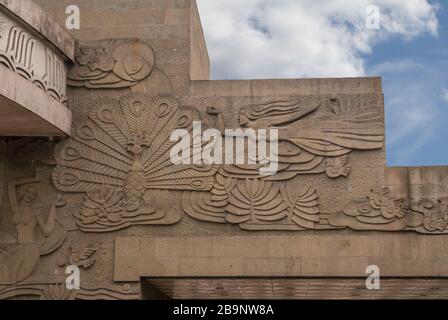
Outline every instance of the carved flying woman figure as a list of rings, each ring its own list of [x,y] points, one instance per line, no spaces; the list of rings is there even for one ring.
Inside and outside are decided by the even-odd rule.
[[[361,105],[355,108],[346,106],[343,102],[335,98],[324,100],[317,98],[312,97],[289,101],[278,101],[262,104],[245,106],[240,109],[238,116],[238,123],[241,128],[261,129],[278,128],[279,151],[278,149],[279,173],[264,179],[280,181],[290,179],[297,175],[325,173],[331,178],[335,178],[348,175],[350,170],[348,162],[348,155],[355,150],[369,150],[382,149],[384,142],[384,132],[382,115],[378,107],[376,98],[368,101],[368,105]],[[224,165],[221,171],[226,175],[237,177],[258,176],[257,172],[260,166],[248,165]],[[224,133],[225,126],[221,111],[213,107],[209,107],[208,113],[217,117],[217,126],[220,131]],[[311,115],[326,106],[325,112],[311,118]]]
[[[192,123],[200,119],[198,110],[180,106],[175,98],[154,98],[148,95],[133,93],[118,100],[106,98],[97,100],[87,117],[80,119],[74,129],[73,137],[58,145],[56,149],[56,158],[59,165],[53,172],[53,181],[58,189],[65,192],[85,193],[81,211],[74,215],[81,230],[88,232],[103,232],[119,230],[132,225],[165,224],[173,224],[179,221],[181,217],[178,211],[174,207],[174,198],[167,195],[163,190],[189,190],[206,191],[212,188],[217,168],[213,166],[197,165],[174,165],[170,160],[170,151],[175,142],[170,140],[171,133],[177,129],[192,130]]]
[[[330,178],[346,177],[350,170],[348,155],[355,150],[374,150],[382,148],[384,139],[382,115],[376,97],[357,98],[357,105],[336,98],[324,99],[312,97],[306,97],[301,99],[277,101],[261,104],[250,105],[240,108],[237,118],[239,127],[256,130],[274,128],[278,129],[278,173],[271,176],[260,176],[261,163],[244,165],[226,164],[220,167],[218,178],[210,194],[193,192],[184,193],[183,208],[188,215],[200,220],[222,223],[237,223],[242,229],[257,230],[296,230],[313,229],[320,223],[317,191],[312,186],[298,183],[292,179],[299,175],[324,173]],[[214,107],[209,107],[206,112],[216,117],[216,126],[224,136],[226,128],[222,111]],[[261,199],[252,196],[251,189],[260,190]],[[279,192],[278,181],[283,183]],[[272,199],[267,198],[266,194],[272,195]],[[250,210],[245,207],[250,204]],[[271,150],[269,146],[265,149]]]
[[[39,178],[33,178],[29,179],[22,179],[10,183],[8,189],[11,208],[13,212],[13,223],[16,234],[16,238],[13,243],[3,244],[0,248],[7,249],[1,254],[0,261],[0,284],[14,284],[25,279],[31,275],[37,264],[41,255],[49,254],[58,248],[65,238],[65,229],[56,219],[56,208],[61,202],[60,196],[54,203],[46,217],[42,211],[45,208],[39,198],[38,189],[33,184],[40,182]],[[22,187],[22,192],[18,194],[17,187]]]

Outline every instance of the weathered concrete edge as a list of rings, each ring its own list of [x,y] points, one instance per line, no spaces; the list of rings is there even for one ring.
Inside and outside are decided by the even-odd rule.
[[[61,132],[61,136],[70,136],[71,132],[72,114],[69,108],[58,102],[34,84],[2,65],[0,65],[0,81],[3,85],[0,86],[0,95],[12,101],[41,118],[56,128]],[[26,91],[26,95],[22,93]]]
[[[379,265],[381,276],[394,277],[448,277],[448,253],[446,236],[426,236],[402,233],[366,232],[360,233],[344,232],[340,234],[331,233],[319,234],[305,233],[301,234],[269,235],[254,233],[243,236],[181,236],[177,237],[127,236],[115,237],[114,281],[139,281],[141,277],[281,277],[366,277],[366,268],[370,265]]]
[[[210,80],[210,61],[209,54],[200,15],[198,6],[196,0],[191,0],[191,7],[190,14],[191,18],[190,27],[190,53],[191,57],[190,66],[190,80]]]
[[[30,0],[0,0],[0,8],[5,9],[11,14],[18,18],[36,33],[50,43],[57,49],[68,59],[73,62],[75,58],[75,40],[69,33],[65,31],[61,25],[57,23],[54,19],[39,6]]]
[[[214,80],[210,81],[196,80],[191,81],[191,97],[220,96],[266,96],[309,95],[340,94],[360,94],[373,93],[382,94],[382,77],[362,77],[360,78],[320,78],[298,79],[277,79],[255,80]]]

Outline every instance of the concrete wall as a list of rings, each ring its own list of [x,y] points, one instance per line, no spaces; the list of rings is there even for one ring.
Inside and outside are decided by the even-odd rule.
[[[0,243],[8,243],[7,252],[0,261],[0,298],[138,299],[141,277],[185,276],[364,277],[367,265],[378,265],[384,277],[448,277],[448,260],[447,168],[385,168],[384,101],[380,78],[208,81],[209,63],[194,0],[38,0],[41,4],[63,24],[66,5],[75,4],[81,8],[81,29],[71,33],[78,39],[75,61],[68,75],[70,105],[73,112],[72,137],[59,142],[27,138],[0,140],[0,200]],[[224,138],[226,129],[280,129],[279,166],[276,175],[267,177],[260,174],[260,165],[196,165],[176,166],[170,159],[170,151],[174,144],[169,138],[173,130],[181,128],[192,130],[193,121],[201,121],[203,129],[216,128]],[[82,287],[74,295],[61,289],[65,266],[75,263],[81,268]],[[34,222],[37,216],[54,224],[46,238],[37,227],[20,234],[13,222],[16,216],[25,216]],[[29,228],[30,224],[19,223],[19,228]],[[81,251],[84,259],[75,260]]]
[[[191,57],[190,76],[191,80],[210,80],[210,62],[206,43],[198,10],[197,6],[196,1],[191,1],[191,18],[192,20],[190,25],[191,31]]]

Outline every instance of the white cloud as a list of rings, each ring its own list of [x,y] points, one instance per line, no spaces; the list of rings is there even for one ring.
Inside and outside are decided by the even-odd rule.
[[[213,74],[214,78],[288,78],[309,77],[360,76],[365,74],[364,62],[360,55],[370,53],[374,44],[379,41],[395,36],[409,39],[424,33],[437,34],[436,6],[430,4],[426,0],[273,0],[198,0],[202,20],[212,63]],[[371,4],[379,6],[381,14],[379,31],[366,29],[366,8]]]
[[[388,133],[386,136],[388,151],[394,150],[394,157],[392,165],[407,165],[412,164],[414,160],[424,147],[431,143],[436,133],[444,126],[444,110],[437,102],[434,95],[420,93],[425,92],[429,92],[424,82],[413,81],[412,79],[401,79],[391,83],[387,90],[396,93],[387,95],[386,100],[389,111],[386,118],[388,127]]]
[[[394,128],[394,134],[389,136],[390,138],[388,142],[390,146],[400,145],[404,139],[412,138],[417,131],[420,135],[429,130],[433,130],[436,123],[438,123],[438,117],[439,111],[436,105],[429,103],[423,104],[412,99],[412,96],[408,96],[401,99],[397,98],[390,102],[390,120],[393,124],[397,124],[398,126]]]
[[[448,88],[444,88],[442,91],[442,96],[443,100],[445,100],[448,104]]]
[[[381,75],[387,73],[394,73],[412,71],[416,69],[424,68],[425,67],[421,64],[420,64],[408,59],[403,59],[405,60],[392,61],[388,61],[380,63],[374,66],[369,69],[369,74],[376,75]]]

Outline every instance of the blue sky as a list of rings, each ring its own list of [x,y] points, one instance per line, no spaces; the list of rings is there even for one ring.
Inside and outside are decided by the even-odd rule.
[[[394,166],[448,165],[448,1],[442,0],[265,0],[197,0],[201,15],[212,65],[212,79],[252,79],[317,77],[382,76],[386,113],[387,165]],[[366,6],[375,5],[380,9],[380,28],[376,30],[365,30]]]
[[[448,12],[446,3],[439,2],[440,8],[437,12],[437,18],[439,23],[437,35],[423,34],[411,40],[407,40],[399,37],[394,37],[374,47],[372,54],[365,56],[368,75],[381,75],[383,79],[383,90],[385,95],[386,117],[387,157],[388,165],[394,166],[435,165],[448,165]]]

